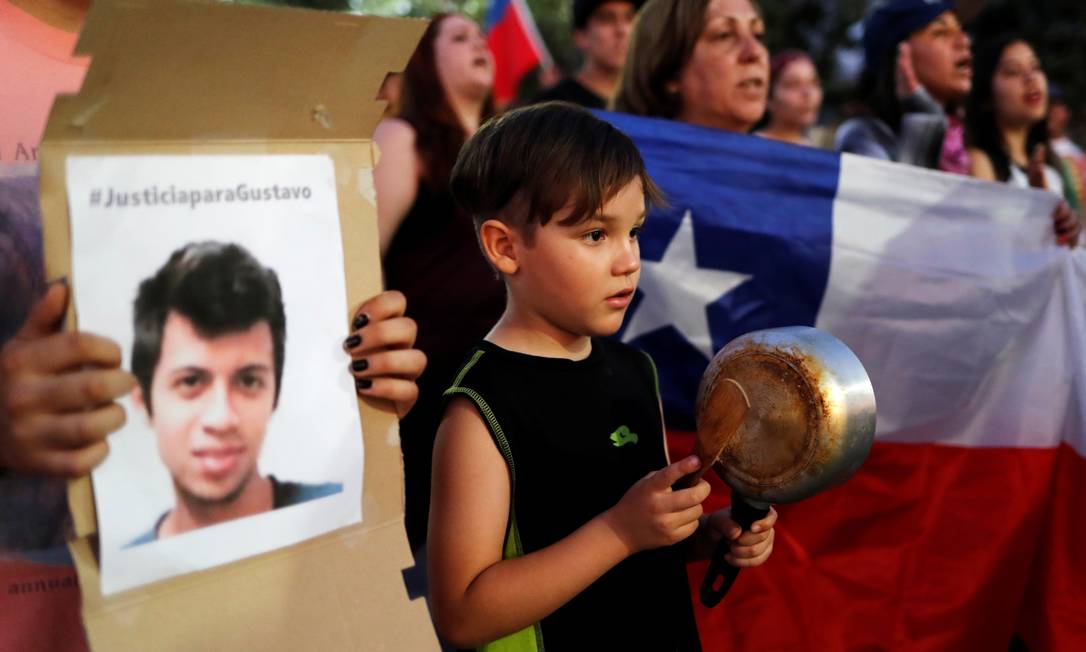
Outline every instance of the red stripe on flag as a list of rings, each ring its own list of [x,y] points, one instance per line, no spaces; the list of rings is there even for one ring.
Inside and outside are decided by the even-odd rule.
[[[696,600],[706,563],[691,564],[689,572],[703,644],[706,650],[816,649],[822,651],[877,649],[908,650],[1006,650],[1022,608],[1035,559],[1048,559],[1056,571],[1044,574],[1049,585],[1039,587],[1053,609],[1075,613],[1082,622],[1082,561],[1072,561],[1073,550],[1086,550],[1086,527],[1070,508],[1086,505],[1082,487],[1056,490],[1068,502],[1065,519],[1053,518],[1049,535],[1044,534],[1059,455],[1062,481],[1071,485],[1086,472],[1086,462],[1077,456],[1069,463],[1058,449],[966,448],[924,444],[876,443],[864,467],[849,482],[802,502],[778,507],[780,515],[775,551],[765,567],[744,571],[721,605],[709,611]],[[708,512],[729,503],[729,490],[711,473],[714,492],[705,505]],[[669,433],[673,460],[692,451],[692,434]],[[1077,543],[1078,548],[1063,547],[1064,554],[1044,554],[1058,536]],[[1036,636],[1043,637],[1048,628],[1062,632],[1070,616],[1053,625],[1036,621]],[[1051,586],[1059,574],[1077,578],[1077,593],[1062,585]],[[1069,640],[1063,632],[1042,640]],[[1068,571],[1075,562],[1079,565],[1077,576]]]
[[[495,61],[494,97],[497,103],[504,104],[515,98],[520,80],[540,63],[541,57],[531,35],[517,14],[516,3],[510,3],[501,20],[492,27],[487,36],[487,43]]]
[[[1041,533],[1042,546],[1023,601],[1020,630],[1030,650],[1086,650],[1086,514],[1086,461],[1069,446],[1063,445],[1059,450],[1051,493],[1051,502],[1045,528]]]

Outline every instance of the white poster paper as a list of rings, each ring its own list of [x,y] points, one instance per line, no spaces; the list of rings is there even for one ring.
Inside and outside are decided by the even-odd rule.
[[[333,162],[326,156],[268,155],[260,156],[139,156],[71,157],[66,162],[72,230],[72,282],[79,329],[113,339],[122,349],[122,366],[140,379],[134,392],[121,401],[128,418],[125,427],[109,437],[110,455],[92,474],[99,527],[102,591],[108,595],[153,581],[208,568],[281,547],[361,521],[362,433],[348,357],[342,347],[347,309]]]

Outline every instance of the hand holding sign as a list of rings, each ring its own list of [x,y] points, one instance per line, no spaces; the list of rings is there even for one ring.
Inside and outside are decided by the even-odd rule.
[[[125,412],[116,400],[129,392],[136,383],[132,375],[120,369],[121,353],[114,341],[88,333],[57,331],[68,306],[69,288],[65,282],[56,282],[49,287],[41,300],[35,305],[21,330],[0,349],[0,406],[0,467],[24,472],[73,477],[84,475],[101,462],[109,451],[104,437],[125,424]]]

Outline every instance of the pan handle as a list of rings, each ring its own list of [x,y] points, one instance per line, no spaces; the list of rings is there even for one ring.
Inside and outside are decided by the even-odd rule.
[[[730,540],[721,537],[714,550],[707,572],[700,589],[700,601],[707,607],[714,607],[723,599],[736,579],[740,569],[727,563],[725,557],[730,548]],[[732,495],[731,517],[744,531],[749,531],[753,523],[767,516],[769,512],[768,506],[753,506],[736,493]]]

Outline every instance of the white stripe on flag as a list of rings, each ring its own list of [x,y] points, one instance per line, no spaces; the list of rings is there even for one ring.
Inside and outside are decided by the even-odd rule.
[[[1054,447],[1066,436],[1074,370],[1072,352],[1081,368],[1083,329],[1072,330],[1083,309],[1078,283],[1086,282],[1086,265],[1079,254],[1054,246],[1050,217],[1056,196],[844,154],[834,212],[832,260],[828,285],[816,325],[834,333],[854,349],[871,374],[878,402],[880,440],[972,446]]]

